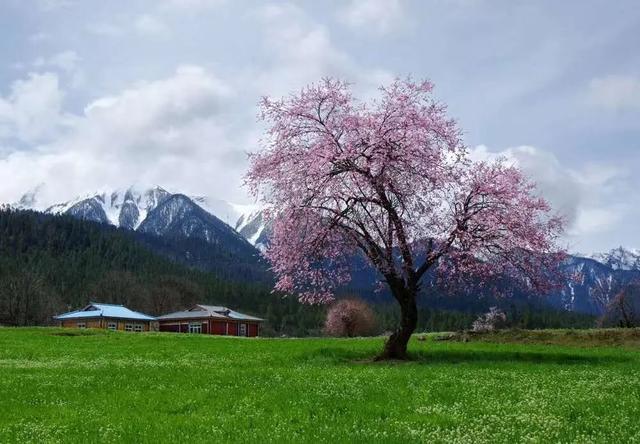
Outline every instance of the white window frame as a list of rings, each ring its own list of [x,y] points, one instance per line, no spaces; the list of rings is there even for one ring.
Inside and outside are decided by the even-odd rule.
[[[238,336],[247,336],[248,334],[248,324],[246,323],[239,323],[238,326]]]
[[[131,323],[125,323],[125,331],[130,332],[134,331],[133,330],[133,324]]]
[[[77,322],[77,328],[82,329],[86,329],[86,322]]]
[[[107,325],[107,329],[112,331],[116,331],[117,329],[117,322],[108,322]]]
[[[202,332],[202,323],[200,322],[191,322],[193,323],[189,323],[188,330],[189,333],[192,334],[201,334]]]
[[[134,324],[133,329],[134,332],[142,332],[144,331],[144,327],[143,324],[136,323],[138,324]]]

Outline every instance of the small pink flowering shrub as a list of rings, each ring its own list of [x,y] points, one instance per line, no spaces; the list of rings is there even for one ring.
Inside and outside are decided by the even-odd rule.
[[[505,313],[501,310],[494,306],[490,308],[489,312],[486,313],[480,316],[473,322],[472,327],[472,331],[477,332],[488,332],[497,330],[505,328],[507,325],[507,318]]]
[[[368,336],[374,334],[377,328],[377,321],[375,315],[370,307],[363,301],[355,299],[344,299],[333,304],[328,310],[324,328],[326,334],[332,336],[346,337],[363,336]]]

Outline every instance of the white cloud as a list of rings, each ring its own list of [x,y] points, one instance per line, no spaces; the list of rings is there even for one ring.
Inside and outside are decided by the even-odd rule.
[[[76,70],[81,59],[75,51],[68,50],[53,55],[47,58],[41,57],[36,60],[33,65],[40,68],[45,67],[55,67],[64,71],[69,72]]]
[[[146,37],[165,37],[170,35],[171,30],[167,24],[159,16],[146,13],[115,22],[97,22],[86,25],[86,30],[90,33],[101,37],[116,38],[125,36],[133,32]]]
[[[115,132],[145,131],[155,129],[166,131],[183,123],[196,120],[201,117],[209,117],[220,112],[221,101],[232,95],[229,87],[199,66],[182,66],[177,69],[175,75],[167,79],[153,82],[143,82],[112,97],[105,97],[94,101],[85,107],[85,115],[89,123],[96,124],[102,131]]]
[[[34,44],[36,44],[47,41],[51,39],[51,35],[49,33],[43,32],[38,32],[29,36],[29,41]]]
[[[334,45],[327,28],[315,22],[297,6],[289,3],[269,4],[260,10],[259,18],[264,26],[265,39],[264,44],[270,63],[266,69],[260,70],[255,81],[261,90],[259,94],[276,95],[284,95],[326,76],[342,78],[354,83],[361,96],[371,94],[379,86],[390,81],[394,77],[384,70],[368,68],[359,64],[351,56]]]
[[[148,14],[143,14],[137,18],[134,24],[135,29],[141,34],[148,36],[164,36],[168,35],[170,31],[167,25],[163,21],[156,17]]]
[[[40,183],[48,184],[41,204],[45,206],[96,189],[125,187],[132,184],[157,184],[183,192],[204,193],[232,198],[237,197],[240,191],[240,182],[244,166],[241,150],[243,140],[229,130],[225,112],[234,102],[234,93],[227,85],[205,69],[195,66],[182,66],[170,78],[149,82],[141,82],[115,95],[98,99],[87,105],[83,114],[76,117],[72,128],[56,140],[39,146],[29,151],[15,151],[0,160],[0,177],[11,177],[11,181],[0,188],[0,202],[16,201],[21,194]]]
[[[122,27],[112,23],[93,23],[86,25],[87,32],[103,37],[108,37],[113,38],[122,36],[125,32]]]
[[[52,138],[68,121],[68,117],[62,113],[62,103],[64,95],[59,86],[59,80],[56,74],[48,72],[42,74],[30,73],[26,79],[15,81],[12,85],[10,94],[5,98],[0,97],[0,140],[12,139],[28,143],[37,142]]]
[[[615,206],[612,208],[600,208],[588,207],[579,209],[578,217],[572,231],[577,235],[588,234],[597,234],[610,229],[623,218],[628,209],[624,206]]]
[[[383,34],[391,31],[401,25],[406,23],[406,16],[403,5],[401,0],[351,0],[339,13],[339,19],[346,24],[351,27],[365,30],[378,32]]]
[[[227,0],[163,0],[162,3],[162,9],[174,11],[178,11],[197,12],[204,10],[216,8],[224,4]]]
[[[614,110],[631,109],[640,109],[640,78],[629,76],[612,75],[604,77],[592,79],[589,85],[589,90],[588,94],[589,100],[592,104],[600,106],[606,109]]]
[[[85,78],[84,73],[80,66],[81,59],[75,51],[67,50],[53,55],[49,57],[39,57],[32,63],[33,67],[40,68],[55,69],[62,73],[64,73],[69,81],[69,85],[75,88],[82,86],[84,84]]]
[[[49,63],[62,69],[68,72],[74,71],[77,67],[81,59],[75,51],[68,50],[63,52],[56,54],[50,58]]]
[[[38,4],[39,9],[46,12],[51,11],[62,8],[66,8],[71,6],[75,3],[70,0],[38,0],[37,4]]]
[[[520,168],[535,181],[540,194],[550,202],[554,210],[566,217],[568,223],[567,233],[570,240],[597,235],[610,230],[629,213],[629,207],[624,204],[627,189],[630,185],[627,180],[627,173],[624,169],[613,166],[599,165],[587,165],[580,168],[574,168],[562,164],[554,154],[531,146],[512,147],[501,151],[491,151],[485,146],[481,145],[470,150],[471,157],[476,160],[489,160],[501,157]]]

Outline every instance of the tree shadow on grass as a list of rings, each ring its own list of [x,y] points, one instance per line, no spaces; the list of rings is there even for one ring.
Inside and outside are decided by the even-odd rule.
[[[300,359],[307,363],[360,364],[383,365],[412,364],[429,365],[452,364],[475,364],[484,365],[507,364],[547,364],[570,365],[606,365],[614,363],[629,362],[631,358],[613,355],[595,356],[586,354],[536,351],[507,351],[485,350],[423,350],[410,352],[410,361],[374,361],[375,356],[371,355],[371,351],[359,351],[327,347],[307,352],[300,355]]]
[[[457,364],[474,363],[489,364],[512,363],[577,365],[603,365],[629,361],[629,358],[621,356],[593,356],[582,354],[554,352],[522,351],[467,350],[425,350],[410,353],[411,362],[429,365],[434,364]]]

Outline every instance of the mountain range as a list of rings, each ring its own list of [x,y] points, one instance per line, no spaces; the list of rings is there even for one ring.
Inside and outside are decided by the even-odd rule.
[[[70,215],[77,218],[156,235],[182,235],[186,237],[195,237],[211,243],[216,243],[220,236],[234,236],[255,245],[261,245],[264,240],[264,226],[262,213],[257,205],[241,205],[202,196],[189,196],[178,193],[172,193],[159,186],[147,188],[131,187],[123,190],[99,191],[87,194],[68,201],[42,207],[40,194],[44,185],[41,185],[24,194],[18,202],[8,205],[15,209],[34,210],[56,215],[63,214]]]
[[[180,261],[206,269],[212,255],[207,249],[215,248],[216,264],[219,264],[219,257],[227,252],[231,255],[230,264],[241,260],[251,264],[257,264],[258,259],[267,242],[270,230],[260,206],[254,205],[240,205],[204,196],[192,196],[170,192],[159,186],[141,189],[134,187],[122,190],[96,192],[65,202],[58,203],[43,208],[40,202],[40,187],[27,193],[17,202],[9,206],[16,209],[30,209],[52,214],[66,214],[77,218],[128,229],[148,236],[168,240],[172,244],[159,247],[155,240],[153,247]],[[554,307],[583,313],[600,314],[609,301],[630,282],[640,280],[640,251],[618,247],[608,252],[585,255],[570,255],[563,265],[566,272],[576,278],[566,282],[562,289],[549,296],[548,300]],[[365,294],[371,293],[374,287],[375,271],[359,272],[360,290]],[[204,244],[208,247],[203,249],[199,244]]]

